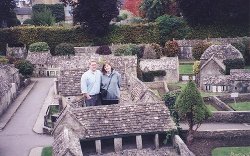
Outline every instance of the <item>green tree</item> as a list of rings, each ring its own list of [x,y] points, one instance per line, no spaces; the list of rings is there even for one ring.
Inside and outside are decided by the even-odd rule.
[[[16,15],[14,11],[14,9],[16,6],[15,1],[13,0],[0,0],[0,28],[8,27],[18,25],[18,21]]]
[[[48,9],[46,7],[43,11],[39,12],[33,12],[32,15],[31,19],[32,19],[34,25],[41,26],[50,26],[54,25],[56,20],[55,21],[55,17],[51,14],[53,13]]]
[[[29,61],[25,60],[19,60],[15,62],[15,66],[18,70],[19,68],[19,73],[20,73],[25,77],[30,77],[32,75],[34,68],[33,66]]]
[[[204,120],[206,120],[210,115],[211,117],[211,113],[205,105],[205,104],[201,95],[199,91],[196,87],[195,83],[193,81],[189,81],[184,89],[181,94],[177,98],[175,106],[180,118],[187,121],[189,126],[189,131],[188,135],[187,140],[189,144],[192,143],[193,139],[193,132],[197,130],[200,126]],[[194,129],[195,125],[197,127]]]
[[[89,33],[98,36],[103,36],[108,32],[109,24],[113,18],[117,17],[119,14],[118,5],[117,0],[80,0],[76,3],[72,0],[60,0],[65,4],[69,4],[75,6],[75,7],[73,11],[73,17],[74,23],[81,23],[82,26],[87,29]]]

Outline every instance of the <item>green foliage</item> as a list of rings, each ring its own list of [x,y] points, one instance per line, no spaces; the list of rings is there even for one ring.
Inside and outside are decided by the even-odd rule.
[[[243,147],[219,147],[212,150],[212,156],[249,156],[250,154],[250,146],[245,146]]]
[[[8,64],[9,60],[4,56],[0,56],[0,64]]]
[[[200,60],[201,57],[204,52],[208,47],[212,45],[211,43],[203,42],[201,43],[199,43],[194,46],[192,50],[192,55],[195,59],[196,60]]]
[[[23,24],[27,24],[34,25],[34,23],[32,19],[26,19],[23,23]]]
[[[43,11],[39,12],[33,12],[32,15],[31,19],[32,19],[34,25],[39,26],[51,26],[55,24],[55,18],[52,14],[52,12],[48,9],[46,7]]]
[[[65,19],[65,15],[64,8],[63,4],[36,4],[32,6],[32,11],[35,12],[42,12],[46,9],[50,10],[52,14],[55,18],[56,23],[57,22],[64,21]]]
[[[52,156],[52,147],[44,147],[42,150],[41,156]]]
[[[249,8],[250,10],[249,0],[243,0],[239,1],[231,0],[223,1],[207,0],[203,0],[202,3],[198,0],[176,0],[179,5],[179,6],[182,11],[183,15],[191,25],[197,25],[201,24],[203,25],[220,23],[221,24],[234,24],[236,23],[240,25],[244,25],[249,27]]]
[[[49,49],[49,47],[47,43],[45,42],[37,42],[35,43],[34,43],[30,45],[29,46],[29,51],[32,52],[47,52]]]
[[[114,55],[117,56],[128,56],[137,55],[139,59],[140,58],[141,58],[143,54],[142,55],[143,51],[142,47],[138,46],[134,44],[127,44],[129,45],[125,45],[115,50]]]
[[[162,55],[162,49],[160,45],[155,43],[151,43],[153,44],[149,44],[145,45],[143,55],[143,59],[159,59]]]
[[[193,72],[194,74],[198,74],[200,71],[200,61],[195,61],[193,65]]]
[[[180,54],[180,49],[177,42],[175,41],[167,41],[165,44],[164,51],[163,49],[163,54],[164,56],[173,57],[178,56],[179,52]]]
[[[189,28],[187,24],[183,18],[179,17],[172,16],[166,15],[165,15],[158,17],[156,20],[157,25],[160,32],[160,36],[161,44],[165,44],[166,41],[174,39],[181,39],[185,38],[188,34],[189,30]]]
[[[24,77],[30,77],[32,75],[34,68],[33,66],[29,61],[25,60],[19,60],[15,62],[15,66]]]
[[[99,47],[96,51],[97,54],[102,55],[108,55],[112,53],[108,45],[103,45]]]
[[[224,65],[225,63],[226,69],[225,74],[228,75],[230,74],[230,70],[233,69],[244,69],[245,65],[245,63],[244,59],[238,58],[234,58],[236,59],[229,59],[223,60]]]
[[[242,53],[244,60],[245,58],[245,62],[248,66],[250,63],[250,39],[248,38],[243,38],[243,41],[242,42],[232,43],[232,45]]]
[[[58,45],[57,45],[55,49],[55,55],[75,55],[75,50],[73,44],[67,43],[62,43]]]
[[[166,75],[166,71],[162,70],[156,70],[156,71],[142,72],[142,78],[144,82],[150,82],[154,81],[154,77],[157,76],[165,76]]]
[[[210,116],[211,116],[211,113],[206,106],[201,95],[199,91],[196,87],[195,83],[193,81],[189,81],[187,84],[187,85],[182,92],[178,97],[175,104],[175,108],[177,111],[181,119],[183,119],[187,121],[189,126],[189,130],[192,131],[193,131],[193,126],[197,124],[197,126],[196,130],[202,123],[205,120]]]
[[[0,3],[0,28],[9,27],[17,25],[16,23],[17,21],[16,13],[15,15],[14,9],[16,6],[15,1],[13,0],[1,0]]]
[[[170,0],[143,0],[141,4],[140,9],[148,20],[151,21],[155,20],[156,18],[165,14],[165,9],[168,4],[169,4]]]
[[[163,54],[162,55],[163,51],[162,53],[162,48],[159,44],[153,43],[150,44],[150,45],[154,50],[156,54],[156,58],[159,59]]]
[[[77,22],[81,23],[83,27],[87,28],[89,34],[91,34],[100,37],[100,36],[104,36],[108,33],[109,29],[109,24],[113,18],[117,17],[119,13],[119,11],[117,7],[117,0],[91,0],[93,1],[85,0],[79,0],[76,4],[75,8],[73,12],[74,19],[74,23],[78,23]],[[61,1],[66,1],[67,4],[67,0],[63,0]]]

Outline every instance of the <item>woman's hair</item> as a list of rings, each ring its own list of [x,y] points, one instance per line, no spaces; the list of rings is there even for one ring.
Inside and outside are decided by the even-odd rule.
[[[105,74],[108,72],[105,70],[105,65],[107,65],[107,64],[111,66],[111,71],[112,73],[114,69],[113,68],[110,62],[107,62],[103,64],[101,71],[104,75]]]

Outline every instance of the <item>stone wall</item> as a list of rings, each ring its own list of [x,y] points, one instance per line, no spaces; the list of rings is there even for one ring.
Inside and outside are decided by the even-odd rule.
[[[235,98],[236,100],[236,102],[241,102],[250,101],[250,94],[248,93],[244,94],[238,94],[239,96]],[[233,103],[234,102],[234,98],[231,97],[231,94],[226,94],[228,95],[218,96],[217,96],[219,99],[225,103]]]
[[[213,102],[211,104],[216,108],[219,110],[230,111],[235,111],[225,103],[215,96],[211,96],[213,97],[209,97],[209,101]]]
[[[211,156],[211,153],[214,148],[221,147],[234,147],[245,146],[249,146],[250,142],[250,130],[229,130],[227,131],[197,131],[194,135],[194,140],[192,144],[190,145],[188,145],[188,147],[195,155],[200,156]]]
[[[217,112],[212,112],[212,117],[211,117],[207,120],[204,122],[213,122],[230,123],[249,123],[250,115],[250,111],[215,111]]]
[[[180,137],[179,135],[175,135],[173,139],[173,141],[174,147],[178,149],[180,153],[180,156],[196,156],[193,154],[194,153],[190,151],[187,146]]]
[[[166,75],[163,80],[169,83],[174,83],[179,81],[179,64],[178,57],[163,57],[160,59],[144,59],[140,61],[140,69],[144,72],[160,70],[162,70],[166,71]]]

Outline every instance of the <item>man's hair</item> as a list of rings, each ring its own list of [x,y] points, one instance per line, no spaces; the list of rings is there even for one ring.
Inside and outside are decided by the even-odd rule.
[[[89,62],[89,65],[93,62],[97,63],[97,61],[93,59],[92,58]]]

